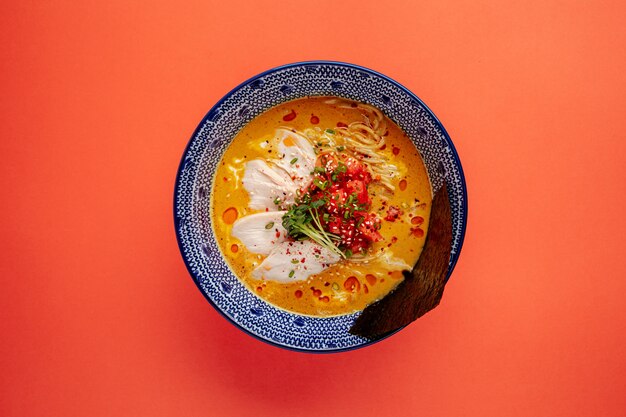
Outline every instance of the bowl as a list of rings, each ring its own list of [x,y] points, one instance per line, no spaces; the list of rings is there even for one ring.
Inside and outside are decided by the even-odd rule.
[[[242,284],[230,269],[219,249],[212,228],[210,213],[210,196],[214,174],[224,152],[238,131],[257,115],[283,102],[307,96],[338,96],[370,104],[380,109],[406,132],[420,152],[427,168],[434,192],[446,181],[452,214],[453,236],[450,260],[446,280],[450,277],[459,256],[465,235],[467,215],[467,199],[465,179],[459,157],[447,132],[431,110],[414,94],[390,78],[372,70],[352,64],[326,61],[311,61],[286,65],[268,70],[242,83],[227,94],[213,106],[197,127],[184,151],[176,177],[174,196],[174,224],[180,251],[191,276],[206,299],[227,319],[242,330],[263,341],[284,348],[309,352],[338,352],[363,347],[377,341],[353,335],[347,332],[360,312],[347,315],[323,318],[299,315],[278,308],[257,297]]]

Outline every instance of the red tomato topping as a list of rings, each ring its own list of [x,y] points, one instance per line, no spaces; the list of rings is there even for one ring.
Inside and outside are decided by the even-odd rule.
[[[318,157],[315,165],[313,181],[309,187],[303,191],[310,199],[308,204],[317,209],[322,229],[339,236],[338,246],[348,257],[354,254],[365,251],[372,242],[380,241],[382,237],[378,231],[381,226],[380,218],[374,213],[369,213],[372,202],[367,188],[372,179],[371,175],[363,163],[346,153],[339,150],[338,154],[334,152],[324,154]]]

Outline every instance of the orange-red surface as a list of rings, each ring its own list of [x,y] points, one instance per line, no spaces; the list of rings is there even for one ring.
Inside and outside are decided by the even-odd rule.
[[[0,416],[382,416],[623,416],[626,412],[626,222],[624,218],[626,175],[626,6],[620,1],[402,1],[373,2],[359,1],[202,1],[188,2],[107,1],[5,2],[0,6],[0,156],[2,236],[0,252]],[[324,356],[293,353],[261,343],[236,329],[211,308],[190,279],[178,251],[172,223],[172,196],[176,169],[186,142],[205,112],[225,93],[246,78],[276,65],[308,59],[341,60],[371,67],[403,83],[425,101],[445,124],[463,161],[469,189],[469,221],[463,253],[439,307],[392,338],[360,351]]]

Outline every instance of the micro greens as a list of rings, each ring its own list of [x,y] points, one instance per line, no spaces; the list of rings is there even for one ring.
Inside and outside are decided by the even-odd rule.
[[[325,231],[322,226],[317,209],[326,204],[325,200],[320,199],[308,204],[304,203],[292,205],[282,219],[283,226],[291,237],[297,240],[305,240],[309,238],[328,250],[344,258],[346,257],[342,251],[336,245],[341,239],[339,236]]]

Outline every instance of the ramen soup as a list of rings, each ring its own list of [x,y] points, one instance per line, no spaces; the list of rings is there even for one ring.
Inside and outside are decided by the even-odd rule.
[[[332,97],[309,97],[281,104],[256,117],[239,132],[226,150],[215,174],[211,206],[214,231],[222,253],[237,277],[257,296],[282,309],[311,316],[329,316],[347,314],[360,310],[391,292],[403,279],[402,271],[412,269],[419,257],[425,242],[432,199],[431,187],[424,164],[417,150],[405,133],[379,110],[369,105]]]

